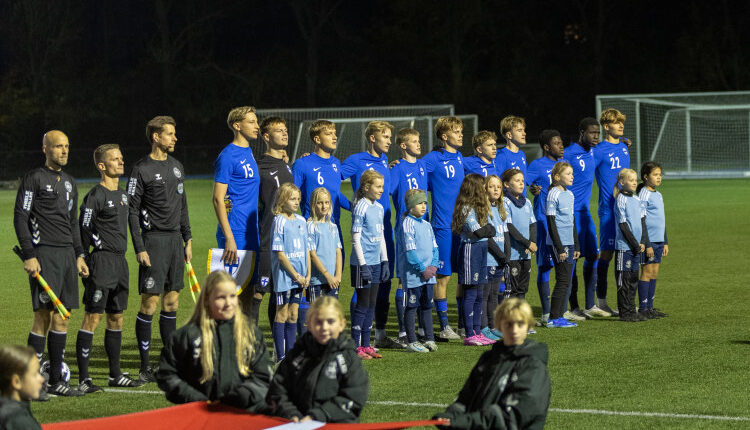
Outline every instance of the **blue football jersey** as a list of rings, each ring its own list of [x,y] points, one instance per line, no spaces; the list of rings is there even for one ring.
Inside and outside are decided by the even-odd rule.
[[[574,229],[575,225],[574,212],[574,198],[573,193],[569,190],[561,190],[557,187],[553,187],[549,192],[547,199],[546,215],[555,216],[555,222],[560,240],[562,245],[574,245]],[[546,241],[548,245],[554,245],[548,228]]]
[[[434,251],[437,246],[432,228],[429,222],[423,219],[418,219],[408,214],[403,220],[401,227],[397,233],[399,237],[399,274],[403,286],[407,288],[414,288],[426,284],[436,284],[436,279],[434,277],[426,281],[422,279],[421,272],[413,267],[408,261],[406,256],[406,252],[411,251],[415,251],[420,262],[425,268],[433,263],[433,259]]]
[[[258,201],[260,182],[260,173],[251,148],[246,148],[230,143],[221,152],[215,161],[214,181],[223,184],[227,184],[227,191],[224,199],[228,204],[227,216],[232,233],[239,241],[240,237],[244,237],[245,249],[258,251],[259,247],[258,216]],[[223,232],[218,225],[217,230],[217,237],[223,238]]]
[[[366,170],[373,170],[379,172],[384,178],[384,192],[378,201],[384,209],[387,221],[390,225],[390,219],[391,209],[389,196],[391,187],[390,180],[390,171],[388,165],[388,160],[386,154],[382,154],[381,157],[376,157],[366,152],[361,152],[349,156],[342,164],[341,173],[342,179],[351,179],[352,188],[355,193],[359,189],[361,176]]]
[[[487,241],[487,238],[476,239],[472,239],[467,236],[467,234],[475,231],[481,228],[481,226],[478,221],[478,218],[474,209],[469,209],[465,219],[463,228],[461,234],[461,241],[465,243],[470,243],[481,241]]]
[[[275,217],[273,227],[273,232],[271,248],[271,261],[274,292],[282,292],[301,287],[291,277],[291,276],[281,265],[276,252],[282,251],[298,274],[306,276],[307,272],[308,238],[306,220],[296,213],[292,220],[280,214]]]
[[[465,157],[463,161],[465,175],[472,174],[470,173],[481,175],[482,177],[486,177],[490,175],[494,175],[499,176],[496,168],[494,159],[488,163],[484,161],[478,156],[474,155],[475,156]]]
[[[433,228],[450,229],[455,203],[464,178],[463,157],[460,152],[452,153],[442,149],[428,152],[422,159],[428,175],[428,183],[432,198],[432,210],[431,221]]]
[[[360,242],[364,256],[365,262],[360,262],[352,248],[351,259],[352,264],[360,265],[364,264],[371,265],[381,264],[381,240],[383,240],[384,228],[383,220],[384,210],[379,202],[370,202],[366,197],[358,200],[352,213],[352,222],[351,233],[361,233],[361,238]]]
[[[666,226],[663,196],[659,191],[651,191],[644,186],[638,195],[644,207],[646,218],[646,226],[650,242],[665,242],[665,224]]]
[[[521,171],[527,184],[530,183],[526,180],[527,170],[527,165],[525,153],[520,149],[515,153],[511,151],[506,147],[499,150],[495,162],[496,168],[501,176],[507,169],[517,169]]]
[[[630,196],[623,193],[619,193],[616,199],[615,215],[617,224],[616,229],[616,240],[615,245],[617,250],[624,251],[631,250],[619,226],[620,223],[627,223],[635,239],[640,243],[642,232],[641,218],[646,214],[641,200],[636,195]]]
[[[496,230],[496,234],[493,239],[497,245],[501,250],[504,250],[504,235],[506,231],[505,222],[501,217],[497,206],[492,206],[491,211],[491,217],[490,221]],[[490,267],[498,266],[499,264],[491,253],[487,253],[487,266]]]
[[[551,184],[551,174],[553,166],[558,162],[563,160],[553,160],[547,157],[543,157],[533,161],[529,164],[527,174],[529,175],[525,178],[526,183],[541,186],[540,194],[534,197],[533,206],[536,219],[546,226],[546,201],[549,187]]]
[[[591,148],[587,151],[577,143],[573,143],[565,149],[563,158],[569,162],[573,168],[574,180],[572,185],[568,189],[573,193],[575,200],[575,211],[589,210],[589,208],[596,168],[596,159],[594,155],[594,148]]]
[[[327,271],[334,276],[336,269],[336,251],[342,247],[337,226],[331,222],[316,222],[311,220],[307,222],[308,242],[308,247],[310,251],[314,251],[323,264]],[[310,285],[321,285],[327,283],[326,279],[313,264]]]
[[[390,171],[390,183],[391,187],[389,191],[392,196],[393,204],[397,213],[396,219],[401,220],[407,211],[406,203],[404,199],[406,192],[412,189],[419,189],[427,192],[428,188],[428,176],[422,160],[411,163],[401,159]],[[428,212],[425,212],[424,219],[429,219]]]
[[[506,211],[509,215],[506,224],[511,223],[519,232],[524,237],[532,241],[536,241],[536,238],[529,238],[530,232],[530,225],[536,222],[531,202],[527,198],[523,207],[519,208],[507,197],[503,198]],[[530,259],[530,255],[525,252],[526,248],[523,244],[517,241],[511,236],[511,253],[510,260],[523,260]]]
[[[347,198],[340,192],[341,184],[341,162],[335,157],[323,158],[318,155],[313,153],[305,157],[300,158],[293,164],[293,171],[294,183],[301,190],[302,196],[301,206],[302,214],[307,219],[310,215],[310,197],[315,188],[324,187],[330,192],[332,203],[332,219],[335,224],[339,225],[340,213],[341,207],[350,211],[350,204]]]
[[[630,167],[630,157],[627,145],[622,142],[615,144],[604,141],[598,144],[594,150],[596,165],[595,176],[599,190],[599,212],[611,212],[614,207],[614,201],[613,192],[620,170]]]

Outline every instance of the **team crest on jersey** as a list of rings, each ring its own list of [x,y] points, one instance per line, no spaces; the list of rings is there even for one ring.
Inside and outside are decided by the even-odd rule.
[[[184,190],[184,186],[183,183],[179,183],[177,187],[177,191],[179,194],[183,194]]]
[[[517,267],[513,267],[511,270],[512,277],[513,276],[518,276],[519,272],[518,268]]]
[[[72,185],[69,181],[65,181],[64,185],[67,192],[72,192]]]
[[[148,277],[146,280],[145,285],[146,289],[151,289],[155,286],[155,282],[153,278],[154,277]]]
[[[122,193],[121,200],[122,205],[128,205],[128,200],[127,195],[123,194]]]
[[[49,303],[50,302],[50,298],[48,294],[44,291],[41,291],[38,296],[39,301],[43,304]]]
[[[94,293],[92,299],[94,303],[98,303],[102,298],[103,296],[102,291],[97,289]]]
[[[260,281],[262,287],[267,287],[269,282],[269,277],[263,276]]]
[[[337,172],[337,166],[335,163],[333,164],[332,165],[333,170]]]
[[[419,168],[421,176],[424,176],[424,171],[422,167],[420,167],[420,170]]]
[[[627,148],[622,148],[623,153],[626,155],[628,155],[628,153]]]
[[[175,176],[175,177],[180,178],[182,177],[182,174],[180,170],[176,167],[173,168],[173,172]]]

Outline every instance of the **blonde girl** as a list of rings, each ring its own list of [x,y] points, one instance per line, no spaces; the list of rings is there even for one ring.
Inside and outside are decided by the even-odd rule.
[[[307,314],[308,331],[296,342],[294,347],[277,369],[269,390],[267,400],[273,414],[296,422],[312,420],[336,423],[347,423],[358,422],[360,413],[367,400],[369,388],[369,378],[357,354],[356,347],[352,339],[344,334],[346,323],[341,305],[334,296],[321,296],[312,303]]]
[[[386,245],[384,238],[384,209],[378,201],[384,192],[384,177],[374,170],[366,170],[360,178],[360,186],[356,193],[355,205],[352,214],[352,228],[351,280],[355,289],[357,302],[352,306],[352,320],[351,335],[358,347],[358,354],[362,359],[379,358],[383,357],[370,346],[371,325],[373,320],[379,285],[390,278]]]
[[[239,311],[235,282],[230,274],[222,270],[217,270],[208,275],[192,316],[188,323],[176,331],[162,351],[160,363],[156,378],[159,386],[165,393],[168,400],[174,403],[186,403],[195,401],[218,400],[235,407],[257,412],[265,407],[265,397],[271,377],[270,362],[261,331],[249,322],[243,313]]]
[[[489,252],[487,256],[488,276],[488,284],[483,293],[482,300],[482,334],[490,340],[497,340],[501,339],[501,334],[494,325],[492,318],[492,313],[502,299],[505,290],[504,277],[508,261],[507,257],[510,252],[510,240],[505,223],[508,216],[503,203],[503,188],[501,179],[495,175],[488,175],[483,182],[491,207],[491,213],[490,220],[496,231],[494,238],[488,240]]]
[[[342,244],[338,232],[338,228],[331,220],[331,213],[332,207],[330,194],[325,188],[321,187],[314,190],[310,197],[311,215],[307,222],[309,252],[312,265],[312,274],[308,291],[308,301],[312,302],[322,294],[338,296],[342,273]]]

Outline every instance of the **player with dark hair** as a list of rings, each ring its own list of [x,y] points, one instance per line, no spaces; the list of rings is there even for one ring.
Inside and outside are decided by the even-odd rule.
[[[176,329],[176,316],[179,303],[179,292],[184,286],[183,275],[185,262],[192,260],[192,238],[184,183],[185,175],[183,165],[171,155],[177,141],[174,118],[167,116],[158,116],[147,122],[146,135],[152,151],[134,165],[128,182],[129,210],[129,222],[133,244],[139,266],[139,292],[141,296],[141,304],[136,320],[136,335],[140,356],[140,369],[139,380],[143,382],[155,382],[154,372],[149,361],[152,320],[161,296],[161,308],[159,326],[162,343],[166,346],[172,334]]]
[[[611,316],[610,312],[599,307],[595,301],[597,278],[597,260],[599,252],[596,229],[589,208],[596,168],[596,159],[594,153],[594,148],[599,141],[600,129],[598,121],[590,116],[581,120],[578,127],[579,133],[578,142],[573,142],[565,149],[564,158],[569,161],[573,169],[574,180],[569,189],[574,195],[576,228],[578,233],[581,257],[585,258],[583,268],[583,280],[585,287],[585,310],[581,311],[577,305],[578,280],[575,266],[573,270],[573,275],[570,292],[570,301],[571,311],[574,315],[588,317],[599,316],[606,317]]]
[[[137,387],[143,384],[123,374],[120,368],[120,357],[122,337],[123,313],[127,308],[129,288],[129,270],[125,255],[127,249],[128,199],[126,192],[119,188],[119,178],[124,174],[124,162],[119,146],[115,144],[103,144],[94,150],[94,163],[101,176],[99,184],[95,185],[84,198],[80,210],[81,240],[91,275],[83,280],[85,313],[76,341],[76,354],[79,372],[79,391],[87,394],[103,390],[94,384],[89,374],[89,362],[92,350],[93,337],[103,312],[107,313],[104,343],[109,363],[109,387]]]
[[[259,309],[264,293],[273,292],[271,272],[271,239],[274,216],[272,212],[274,197],[279,187],[284,184],[293,182],[292,170],[286,159],[286,149],[288,145],[288,133],[285,119],[278,117],[267,117],[260,124],[260,136],[266,147],[266,152],[258,161],[258,167],[260,171],[260,188],[258,204],[260,243],[256,269],[257,275],[253,285],[253,294],[250,315],[257,326]],[[273,321],[276,306],[273,300],[269,300],[269,322]],[[244,304],[248,301],[244,294],[239,297]]]
[[[86,277],[89,272],[84,256],[76,210],[78,197],[76,183],[72,176],[61,170],[68,163],[69,139],[62,131],[52,130],[44,134],[42,148],[46,158],[45,165],[31,170],[24,176],[19,187],[14,210],[14,227],[20,246],[25,270],[29,275],[32,303],[34,313],[33,324],[28,339],[28,345],[33,348],[40,362],[44,351],[45,337],[49,331],[47,342],[50,365],[48,393],[63,396],[79,396],[84,394],[62,382],[61,375],[69,321],[57,313],[49,296],[35,278],[36,274],[41,274],[67,309],[78,309],[79,292],[76,274]]]
[[[539,244],[536,255],[538,268],[537,283],[542,310],[541,324],[546,324],[549,319],[550,307],[550,294],[549,277],[554,264],[553,258],[547,247],[543,245],[546,241],[547,233],[546,210],[546,202],[548,191],[552,181],[551,174],[554,165],[563,158],[564,148],[561,134],[556,130],[543,130],[540,135],[539,142],[544,155],[528,164],[528,176],[526,180],[532,190],[537,189],[533,203],[534,214],[537,221],[536,238],[536,243]]]

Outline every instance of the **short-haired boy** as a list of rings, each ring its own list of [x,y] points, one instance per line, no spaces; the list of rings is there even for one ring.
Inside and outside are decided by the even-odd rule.
[[[501,134],[505,140],[506,146],[500,150],[494,162],[499,176],[508,169],[517,169],[521,171],[526,179],[527,164],[524,152],[519,147],[526,144],[526,126],[525,119],[518,116],[510,115],[502,119],[500,125],[500,130]]]
[[[500,176],[503,172],[498,172],[496,168],[495,161],[497,153],[497,136],[494,132],[483,130],[477,133],[472,139],[472,145],[474,149],[475,155],[464,158],[464,166],[465,174],[475,173],[485,177],[492,175]]]

